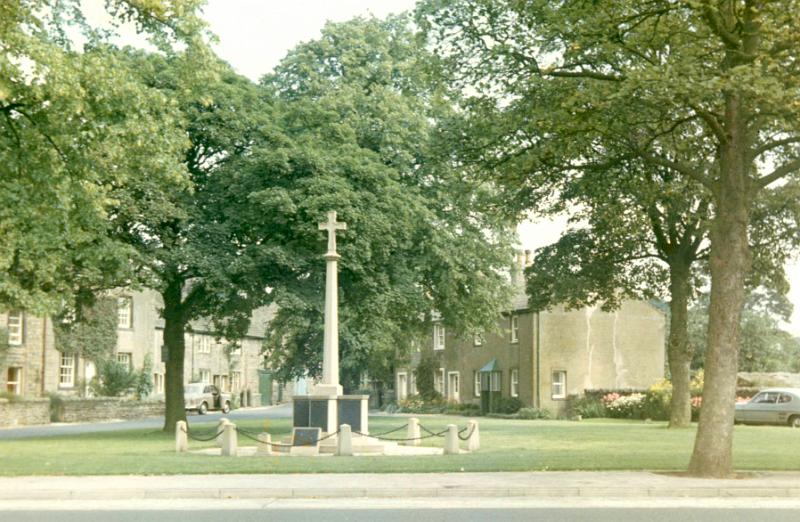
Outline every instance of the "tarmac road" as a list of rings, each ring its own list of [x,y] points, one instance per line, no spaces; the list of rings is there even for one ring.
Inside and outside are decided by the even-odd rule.
[[[164,421],[164,417],[155,417],[146,419],[127,421],[114,421],[90,423],[56,424],[7,428],[0,429],[0,440],[6,440],[27,438],[102,432],[109,432],[133,429],[162,429]],[[233,421],[238,420],[288,418],[292,416],[291,403],[281,405],[233,410],[225,416]],[[210,412],[206,415],[187,415],[189,424],[195,423],[216,421],[223,416],[220,412]]]

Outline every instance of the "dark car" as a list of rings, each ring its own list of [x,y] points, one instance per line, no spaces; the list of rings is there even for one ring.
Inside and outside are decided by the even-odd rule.
[[[221,410],[224,414],[230,411],[232,402],[230,394],[222,393],[214,384],[200,383],[191,383],[186,385],[184,390],[185,410],[195,410],[202,415],[211,410]]]
[[[774,388],[761,391],[746,403],[736,404],[735,411],[735,421],[739,423],[756,424],[784,424],[800,429],[800,389],[794,388]]]

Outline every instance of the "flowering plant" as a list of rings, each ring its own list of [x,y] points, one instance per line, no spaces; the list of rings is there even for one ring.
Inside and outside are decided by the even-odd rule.
[[[628,395],[621,395],[617,393],[609,393],[603,397],[603,403],[610,417],[617,418],[640,418],[643,406],[644,405],[645,395],[641,393],[635,393]]]

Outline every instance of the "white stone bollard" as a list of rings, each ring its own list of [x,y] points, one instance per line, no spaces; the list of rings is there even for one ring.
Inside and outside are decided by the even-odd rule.
[[[175,436],[176,440],[176,452],[179,453],[188,451],[188,446],[187,423],[184,421],[177,421],[176,426]]]
[[[336,456],[353,456],[352,434],[350,425],[346,424],[342,424],[339,429],[339,432],[337,440],[337,449]]]
[[[460,454],[459,446],[458,427],[454,424],[450,424],[447,426],[448,430],[445,437],[444,455],[452,454]]]
[[[217,428],[216,445],[221,448],[223,444],[223,436],[222,434],[226,425],[231,422],[225,417],[219,419]]]
[[[468,451],[477,451],[480,447],[480,443],[479,426],[477,420],[472,419],[468,423],[468,433],[470,433],[467,443],[467,447]]]
[[[271,436],[269,433],[263,432],[258,434],[257,439],[258,437],[257,450],[257,455],[272,455]]]
[[[227,421],[223,428],[222,441],[222,445],[221,452],[222,456],[237,456],[238,438],[238,434],[236,430],[236,425]]]
[[[420,435],[419,419],[413,417],[408,419],[408,425],[407,438],[412,440],[405,441],[405,445],[414,446],[418,446],[421,444]]]

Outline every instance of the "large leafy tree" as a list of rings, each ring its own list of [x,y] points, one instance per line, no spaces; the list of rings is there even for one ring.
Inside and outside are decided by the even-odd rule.
[[[561,303],[573,308],[599,304],[608,309],[618,308],[621,298],[669,298],[670,314],[667,354],[673,389],[670,411],[670,427],[687,427],[691,421],[690,368],[692,353],[687,334],[687,317],[689,304],[697,284],[697,263],[707,257],[708,197],[694,182],[682,182],[666,169],[652,167],[649,175],[642,175],[643,165],[625,160],[582,170],[580,175],[564,174],[556,207],[572,206],[571,228],[555,243],[537,251],[535,263],[527,270],[530,301],[537,310]]]
[[[162,94],[139,81],[112,45],[113,28],[94,26],[85,19],[82,4],[77,0],[32,0],[24,2],[3,2],[0,8],[0,203],[0,231],[4,247],[0,256],[0,305],[47,313],[73,301],[76,295],[91,296],[93,291],[130,281],[133,251],[107,234],[116,202],[112,193],[145,180],[162,188],[182,183],[185,172],[180,162],[173,160],[187,143],[177,122],[177,113]],[[115,23],[132,23],[164,53],[176,55],[176,43],[185,46],[200,38],[200,24],[194,14],[195,0],[160,0],[141,2],[111,0],[105,5]],[[126,194],[131,201],[137,194]]]
[[[710,251],[711,299],[703,410],[689,469],[695,475],[726,476],[731,473],[733,410],[744,287],[752,259],[747,232],[755,202],[766,187],[780,180],[782,188],[796,184],[800,160],[798,124],[798,67],[800,23],[797,1],[721,0],[587,2],[430,0],[420,8],[419,19],[440,42],[439,50],[450,58],[455,81],[469,82],[478,92],[473,108],[506,113],[506,135],[486,149],[488,156],[512,159],[506,172],[496,173],[506,182],[526,189],[528,180],[551,174],[550,163],[581,162],[604,152],[596,148],[598,140],[618,146],[652,167],[662,167],[705,187],[711,195]],[[521,190],[521,202],[535,193]],[[528,122],[521,131],[519,121]]]
[[[340,323],[343,376],[355,377],[366,369],[378,378],[388,378],[394,361],[423,329],[435,308],[447,324],[465,333],[480,325],[490,325],[506,301],[508,292],[503,273],[511,259],[511,229],[480,211],[475,204],[486,189],[466,185],[437,142],[437,123],[452,116],[448,98],[427,81],[425,64],[430,57],[417,43],[406,16],[384,20],[362,19],[326,26],[320,39],[303,44],[291,51],[272,75],[263,78],[263,88],[276,98],[278,124],[285,133],[287,141],[257,148],[239,163],[229,199],[247,199],[255,204],[242,227],[257,232],[262,242],[279,241],[293,269],[293,277],[273,286],[279,312],[271,324],[268,347],[276,364],[288,374],[318,373],[321,364],[324,282],[324,235],[316,227],[331,209],[349,226],[340,236]]]

